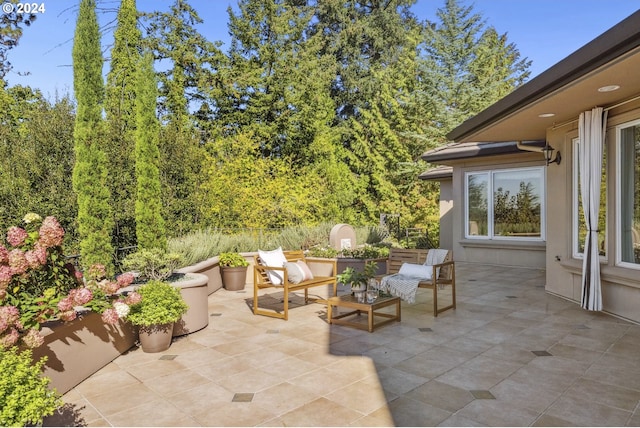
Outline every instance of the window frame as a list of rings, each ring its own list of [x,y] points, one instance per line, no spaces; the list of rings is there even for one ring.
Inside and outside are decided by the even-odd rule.
[[[472,240],[484,240],[507,241],[546,242],[546,175],[544,166],[534,166],[532,167],[522,167],[480,170],[466,171],[464,177],[465,182],[464,185],[464,238]],[[494,235],[494,224],[495,220],[494,215],[494,175],[498,173],[509,172],[511,173],[520,171],[537,171],[540,175],[541,180],[540,199],[540,236],[536,237],[508,236]],[[469,235],[469,175],[485,175],[488,177],[487,200],[487,235]]]
[[[616,165],[615,195],[616,199],[615,204],[616,213],[615,218],[616,237],[622,237],[622,208],[621,204],[622,200],[622,181],[621,183],[622,175],[622,131],[625,129],[636,126],[640,126],[640,119],[637,119],[620,124],[615,127]],[[615,265],[620,267],[637,270],[640,270],[640,264],[622,261],[622,239],[616,239],[615,252]]]

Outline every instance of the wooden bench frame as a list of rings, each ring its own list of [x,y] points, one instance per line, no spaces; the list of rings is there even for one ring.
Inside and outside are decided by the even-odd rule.
[[[437,317],[439,313],[447,310],[456,308],[455,273],[455,266],[452,251],[449,250],[444,262],[433,266],[432,281],[421,281],[417,287],[432,289],[433,293],[434,316]],[[424,264],[429,250],[427,249],[409,249],[391,248],[387,264],[387,275],[398,273],[403,263]],[[452,303],[442,308],[438,309],[438,287],[451,286],[452,292]],[[439,268],[439,276],[437,273]]]
[[[289,282],[287,269],[283,267],[266,266],[262,264],[258,255],[254,255],[254,290],[253,309],[254,315],[263,315],[281,319],[288,320],[289,293],[301,290],[304,290],[305,305],[309,303],[308,289],[312,287],[331,285],[333,286],[333,296],[337,296],[337,281],[336,277],[337,267],[337,261],[334,259],[319,259],[315,258],[308,263],[323,263],[331,264],[333,276],[316,276],[312,279],[295,284]],[[284,307],[282,313],[270,310],[260,309],[258,303],[258,290],[261,288],[272,288],[283,288]],[[294,262],[300,260],[307,263],[303,250],[296,251],[283,251],[286,259],[290,262]],[[283,283],[279,285],[273,285],[266,273],[270,271],[278,271],[283,278]],[[316,301],[323,303],[327,301],[316,299]]]

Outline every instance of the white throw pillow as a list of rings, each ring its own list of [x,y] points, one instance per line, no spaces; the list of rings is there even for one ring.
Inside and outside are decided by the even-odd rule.
[[[412,278],[420,279],[425,280],[431,280],[432,276],[433,268],[432,266],[417,264],[403,263],[400,268],[398,274]]]
[[[275,267],[284,267],[287,260],[280,246],[277,249],[269,251],[257,250],[261,261],[264,266]],[[273,285],[281,285],[283,282],[283,272],[279,271],[268,270],[267,272],[269,279]]]
[[[296,262],[286,262],[285,266],[287,270],[288,280],[290,283],[297,284],[307,280],[313,279],[313,276],[311,272],[304,262],[300,260]]]

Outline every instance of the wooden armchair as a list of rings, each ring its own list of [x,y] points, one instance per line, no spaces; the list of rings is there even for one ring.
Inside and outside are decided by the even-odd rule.
[[[456,308],[455,275],[455,265],[453,259],[453,253],[449,250],[443,262],[438,264],[433,265],[432,279],[419,282],[418,287],[432,289],[433,293],[434,317],[446,310]],[[427,259],[430,250],[426,249],[407,249],[391,248],[387,264],[387,275],[395,274],[399,272],[403,263],[424,264]],[[452,298],[451,304],[438,309],[438,290],[448,286],[451,286]]]

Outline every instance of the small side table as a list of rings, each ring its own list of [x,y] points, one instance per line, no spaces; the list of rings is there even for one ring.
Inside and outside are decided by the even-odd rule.
[[[358,302],[355,296],[349,294],[334,297],[330,297],[327,301],[327,317],[329,324],[344,325],[372,332],[378,327],[394,321],[401,321],[401,305],[399,297],[379,297],[372,303],[362,303]],[[354,315],[358,316],[362,313],[366,313],[368,317],[368,321],[367,325],[349,320],[344,318]],[[333,315],[333,306],[340,307],[350,308],[355,310],[334,316]],[[392,305],[396,306],[395,314],[391,313],[375,312],[378,310]],[[385,319],[374,324],[374,316],[385,318]]]

